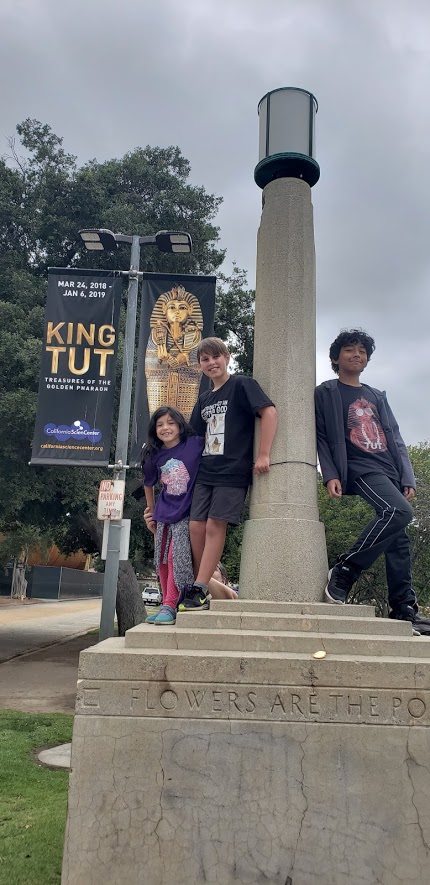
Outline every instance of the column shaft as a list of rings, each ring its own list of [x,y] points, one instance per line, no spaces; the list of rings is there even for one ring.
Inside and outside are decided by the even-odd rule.
[[[324,529],[318,518],[315,426],[313,400],[315,381],[315,256],[311,188],[300,179],[282,178],[268,184],[263,193],[263,210],[258,236],[254,364],[254,377],[273,400],[278,410],[278,429],[272,452],[271,473],[255,480],[251,498],[250,518],[245,526],[240,577],[240,591],[244,598],[256,598],[316,601],[321,599],[327,572],[327,560]]]

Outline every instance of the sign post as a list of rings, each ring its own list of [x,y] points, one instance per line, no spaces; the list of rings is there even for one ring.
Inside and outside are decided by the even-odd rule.
[[[127,465],[127,459],[133,373],[134,347],[136,326],[140,256],[140,239],[138,235],[133,235],[132,239],[129,278],[127,313],[125,333],[123,363],[114,470],[114,480],[122,480],[125,484]],[[100,641],[113,636],[118,577],[120,557],[122,519],[109,519],[109,528],[99,637]]]

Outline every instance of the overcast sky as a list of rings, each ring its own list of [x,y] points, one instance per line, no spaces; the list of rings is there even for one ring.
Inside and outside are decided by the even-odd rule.
[[[318,99],[317,154],[322,177],[313,190],[317,260],[317,380],[332,376],[326,352],[341,327],[360,325],[376,338],[377,349],[362,380],[388,390],[389,398],[407,444],[430,438],[428,399],[429,372],[430,206],[429,199],[430,137],[430,5],[427,0],[145,0],[72,0],[0,0],[0,136],[6,153],[6,136],[13,134],[16,123],[28,117],[48,123],[80,161],[118,157],[138,146],[178,144],[192,166],[192,181],[225,198],[218,217],[222,245],[227,248],[227,272],[233,260],[248,271],[249,284],[254,285],[256,237],[262,197],[252,178],[257,159],[258,100],[269,90],[282,86],[300,86],[313,92]]]

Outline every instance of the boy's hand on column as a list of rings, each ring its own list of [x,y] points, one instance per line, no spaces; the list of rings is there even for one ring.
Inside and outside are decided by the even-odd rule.
[[[258,475],[268,473],[270,469],[270,461],[269,456],[263,455],[258,455],[253,470],[253,474]]]
[[[415,490],[413,487],[409,487],[405,486],[403,489],[403,494],[406,499],[409,500],[413,499],[415,496]]]
[[[328,481],[326,485],[327,491],[331,498],[340,498],[342,495],[342,487],[340,481],[337,479],[333,479]]]
[[[147,527],[154,535],[156,532],[157,524],[153,517],[153,512],[151,508],[147,507],[144,511],[144,519]]]

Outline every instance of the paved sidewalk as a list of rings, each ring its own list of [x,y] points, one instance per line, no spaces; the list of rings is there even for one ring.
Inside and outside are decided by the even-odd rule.
[[[0,610],[0,663],[22,654],[51,645],[64,639],[87,631],[99,626],[101,604],[101,600],[98,598],[63,602],[43,603],[19,607],[15,606],[7,607],[3,606]]]
[[[36,713],[55,712],[74,713],[78,672],[79,655],[82,650],[96,644],[98,640],[98,635],[87,635],[74,638],[53,646],[36,651],[0,664],[0,708]]]

